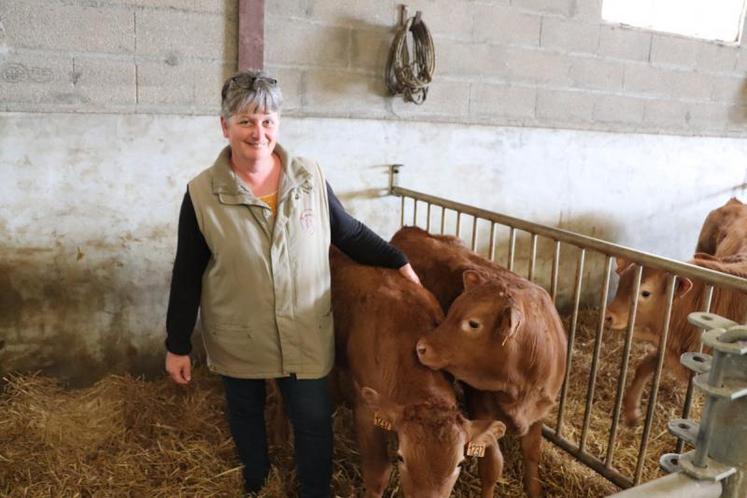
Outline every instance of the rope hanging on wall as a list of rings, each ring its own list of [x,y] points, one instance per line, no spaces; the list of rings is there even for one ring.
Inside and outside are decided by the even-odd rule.
[[[415,16],[407,19],[397,32],[391,46],[388,59],[385,76],[387,87],[392,95],[403,94],[405,101],[421,104],[426,100],[428,90],[435,68],[435,50],[430,32],[421,18],[421,12],[417,11]],[[415,59],[411,61],[407,36],[408,32],[412,32],[412,44]]]

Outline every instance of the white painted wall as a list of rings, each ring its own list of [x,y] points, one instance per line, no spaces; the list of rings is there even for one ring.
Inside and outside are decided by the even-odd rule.
[[[40,368],[73,380],[93,377],[106,371],[151,371],[160,368],[164,324],[179,205],[188,180],[210,164],[224,143],[217,118],[159,115],[6,113],[0,116],[0,364],[6,370]],[[389,163],[403,163],[400,185],[553,226],[558,226],[670,257],[684,259],[691,253],[705,214],[734,195],[743,197],[746,169],[747,139],[624,134],[353,119],[285,118],[281,124],[281,143],[298,154],[318,160],[338,194],[350,211],[385,237],[390,237],[399,226],[399,200],[386,196]],[[564,271],[573,274],[571,254],[564,261]],[[464,225],[462,235],[469,236],[471,222]]]

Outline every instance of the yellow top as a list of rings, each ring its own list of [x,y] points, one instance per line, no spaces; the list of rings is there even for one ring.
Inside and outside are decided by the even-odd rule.
[[[260,196],[259,199],[267,204],[271,209],[273,216],[277,215],[276,214],[277,202],[278,198],[277,191],[270,194],[264,196]]]

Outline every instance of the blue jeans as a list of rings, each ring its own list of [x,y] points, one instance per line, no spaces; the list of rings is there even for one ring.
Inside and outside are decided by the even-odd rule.
[[[293,376],[276,379],[294,430],[295,448],[295,460],[301,488],[300,498],[330,498],[333,435],[332,430],[332,410],[327,377],[319,379],[300,379]],[[229,426],[241,461],[244,465],[245,487],[247,491],[260,491],[270,471],[264,415],[265,389],[264,379],[240,379],[223,376],[228,412]]]

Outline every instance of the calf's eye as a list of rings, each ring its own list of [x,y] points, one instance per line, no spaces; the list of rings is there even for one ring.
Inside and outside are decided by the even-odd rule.
[[[641,292],[642,297],[648,298],[649,296],[650,298],[651,292],[649,291],[645,290]]]
[[[474,320],[469,320],[468,323],[469,327],[473,329],[477,329],[479,326],[479,322],[478,322]]]

